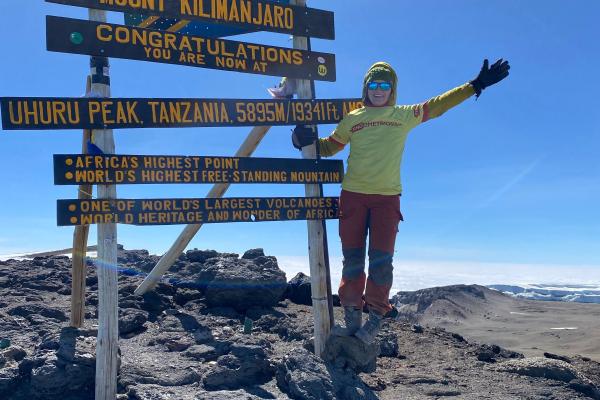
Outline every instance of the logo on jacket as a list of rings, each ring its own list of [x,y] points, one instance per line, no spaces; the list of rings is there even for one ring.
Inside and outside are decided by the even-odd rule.
[[[373,127],[386,126],[395,127],[399,127],[403,125],[402,123],[395,121],[372,121],[370,122],[362,122],[353,126],[350,130],[353,134],[354,133],[361,130],[365,128]]]

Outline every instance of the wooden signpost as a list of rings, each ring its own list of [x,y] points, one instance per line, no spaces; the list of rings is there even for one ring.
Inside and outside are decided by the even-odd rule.
[[[85,306],[86,274],[87,268],[86,261],[89,226],[83,225],[75,227],[73,235],[71,287],[71,302],[70,325],[76,328],[82,327],[85,317]],[[89,184],[80,184],[78,191],[78,199],[92,199],[93,186]],[[92,140],[91,129],[84,129],[82,137],[82,153],[87,153],[87,143]],[[91,92],[91,75],[86,78],[86,94]]]
[[[253,126],[264,124],[271,126],[281,126],[303,124],[336,124],[348,113],[363,106],[360,99],[335,99],[303,100],[269,99],[265,100],[251,99],[244,99],[124,98],[96,99],[88,98],[47,98],[37,97],[17,98],[1,97],[0,102],[2,113],[2,126],[4,130],[41,130],[103,128],[115,129],[122,128],[218,127]]]
[[[117,223],[140,225],[186,224],[184,231],[135,292],[139,295],[151,289],[205,223],[307,220],[315,331],[315,354],[321,355],[331,324],[331,299],[324,220],[338,218],[338,197],[323,197],[320,183],[341,183],[344,174],[342,161],[319,161],[315,145],[303,148],[303,159],[249,158],[271,126],[282,125],[337,123],[349,112],[363,105],[356,99],[314,100],[314,80],[335,81],[335,55],[311,51],[307,36],[334,39],[333,13],[307,8],[303,0],[100,0],[45,0],[55,3],[89,8],[89,21],[49,16],[46,20],[46,41],[48,51],[90,55],[90,84],[87,98],[17,97],[0,98],[3,130],[84,129],[84,153],[88,140],[96,145],[102,154],[64,154],[54,156],[55,184],[78,185],[86,191],[77,199],[57,200],[57,222],[59,226],[77,226],[74,237],[74,252],[86,244],[88,225],[98,224],[97,267],[98,283],[98,333],[96,351],[96,400],[115,400],[117,393],[118,316],[117,259]],[[188,99],[111,98],[108,57],[112,57],[284,77],[297,80],[299,100]],[[203,127],[255,126],[233,157],[153,155],[116,155],[112,128],[186,127]],[[185,30],[191,21],[202,21],[236,29],[273,31],[294,35],[294,47],[287,48],[233,41],[193,34]],[[215,183],[206,198],[118,199],[115,184],[146,184],[151,183]],[[231,183],[260,183],[305,184],[306,197],[249,197],[221,198]],[[72,326],[82,326],[85,262],[82,255],[73,273]],[[106,22],[106,10],[151,15],[139,26],[115,25]],[[175,18],[168,29],[144,29],[159,18]],[[91,196],[92,185],[97,185],[97,199]]]
[[[117,392],[118,355],[118,290],[117,261],[117,234],[116,223],[102,223],[97,226],[97,241],[98,254],[96,262],[98,281],[98,333],[96,347],[96,375],[95,398],[105,400],[115,400]],[[91,73],[91,86],[90,95],[96,97],[110,97],[109,60],[104,57],[92,57],[90,61]],[[111,154],[115,152],[115,144],[112,130],[92,130],[92,137],[97,147],[106,154]],[[116,199],[116,187],[112,185],[97,185],[97,199]],[[106,19],[106,12],[89,9],[89,20],[103,23]]]
[[[188,22],[192,20],[207,22],[215,22],[228,26],[247,28],[254,30],[268,31],[308,36],[327,39],[335,39],[334,24],[334,17],[332,12],[309,8],[276,3],[271,1],[255,0],[228,0],[224,1],[204,0],[88,0],[46,0],[47,2],[126,13],[138,13],[161,17],[174,18]]]
[[[335,81],[335,56],[331,54],[227,40],[180,34],[128,26],[93,22],[61,17],[46,16],[47,50],[51,51],[164,63],[257,74],[329,81]]]
[[[307,221],[311,288],[311,292],[314,320],[314,347],[316,355],[321,356],[325,348],[326,341],[329,336],[333,319],[331,314],[332,310],[328,257],[324,244],[326,240],[325,224],[321,221]],[[314,84],[309,80],[299,80],[297,83],[299,99],[312,99],[314,95]],[[306,159],[318,159],[318,150],[316,144],[302,147],[302,157]],[[308,37],[293,36],[294,48],[309,50],[310,44]],[[306,184],[305,189],[306,196],[321,196],[321,188],[315,184]],[[292,0],[293,5],[306,6],[306,0]],[[315,131],[317,126],[312,126]]]

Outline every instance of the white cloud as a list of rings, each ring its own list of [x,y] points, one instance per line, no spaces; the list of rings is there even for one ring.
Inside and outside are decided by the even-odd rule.
[[[559,286],[570,286],[583,284],[600,285],[600,265],[564,265],[532,264],[476,262],[467,261],[461,262],[439,261],[397,260],[394,263],[394,283],[392,289],[392,295],[398,291],[411,291],[431,287],[458,284],[478,284],[482,285],[501,284],[521,285],[536,284],[551,284]],[[286,273],[288,280],[300,272],[310,275],[308,257],[296,256],[277,256],[280,266]],[[341,277],[342,263],[341,258],[330,258],[332,283],[335,293]]]

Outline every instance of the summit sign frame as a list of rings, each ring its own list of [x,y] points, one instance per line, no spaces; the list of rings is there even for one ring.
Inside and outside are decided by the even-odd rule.
[[[262,31],[267,31],[326,39],[335,39],[334,20],[334,12],[277,3],[272,1],[250,0],[114,0],[46,0],[46,2],[82,7],[127,13],[136,13],[155,16],[180,19],[182,23],[192,21],[210,22]]]
[[[78,54],[172,64],[264,75],[326,81],[336,81],[335,55],[311,51],[188,35],[129,26],[51,16],[46,16],[46,34],[47,50],[57,52]]]

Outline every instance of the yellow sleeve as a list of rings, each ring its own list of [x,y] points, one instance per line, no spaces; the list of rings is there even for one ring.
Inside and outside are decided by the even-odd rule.
[[[456,106],[476,93],[473,87],[470,83],[465,83],[465,84],[450,90],[438,96],[432,98],[421,104],[422,110],[422,123],[430,119],[436,118],[440,116],[450,109]]]
[[[348,128],[348,117],[342,119],[334,131],[326,138],[320,138],[318,144],[319,142],[319,147],[320,155],[326,157],[332,156],[342,150],[345,146],[350,140],[351,136],[351,132]]]

